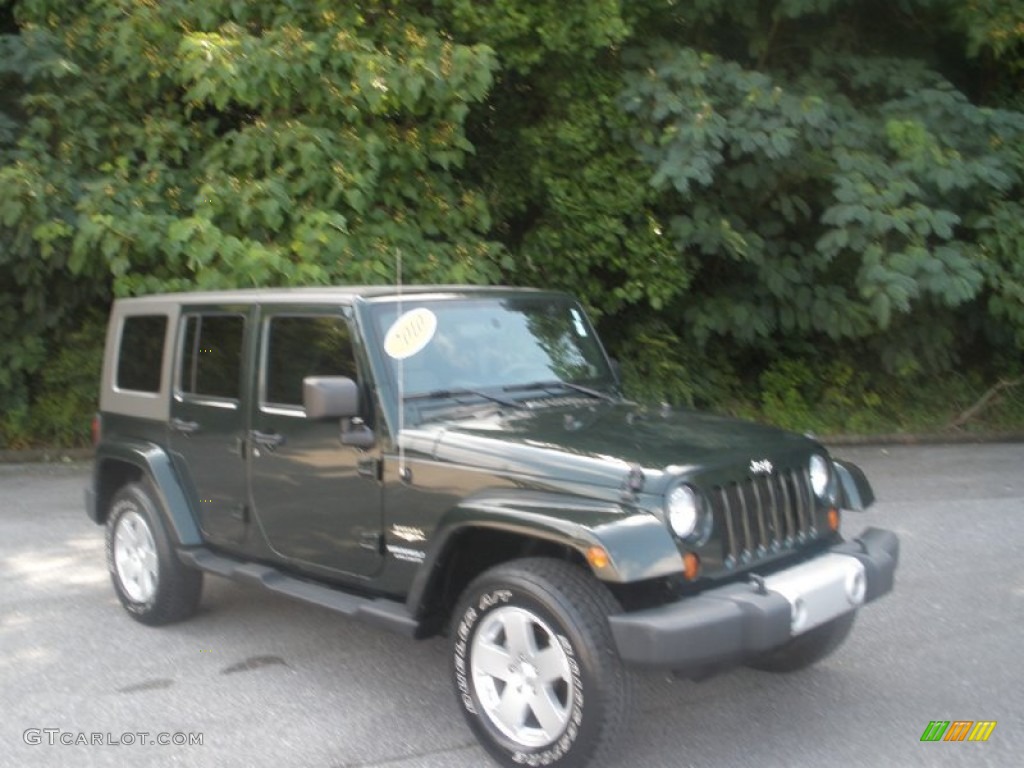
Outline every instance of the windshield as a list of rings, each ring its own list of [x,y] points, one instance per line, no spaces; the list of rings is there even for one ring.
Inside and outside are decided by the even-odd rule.
[[[609,387],[614,381],[599,340],[581,309],[568,298],[549,295],[507,298],[434,299],[411,296],[403,300],[400,315],[397,303],[376,304],[371,310],[392,380],[396,382],[401,367],[405,399],[476,391],[509,392],[533,385],[567,383]]]

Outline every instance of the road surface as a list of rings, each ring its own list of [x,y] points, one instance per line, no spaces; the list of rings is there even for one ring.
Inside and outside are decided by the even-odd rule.
[[[201,612],[189,622],[153,630],[130,620],[116,601],[105,570],[102,531],[86,518],[82,502],[87,465],[0,465],[0,766],[183,766],[321,768],[475,768],[490,764],[465,725],[450,688],[447,645],[443,639],[415,642],[257,589],[207,577]],[[872,766],[1015,766],[1024,764],[1024,574],[1024,444],[849,448],[835,453],[862,464],[880,499],[870,512],[845,516],[842,529],[849,536],[869,524],[891,528],[901,536],[902,556],[895,593],[862,611],[851,639],[836,655],[812,669],[784,677],[742,669],[695,684],[655,673],[641,676],[632,724],[607,764],[613,766]],[[931,720],[995,720],[998,724],[987,743],[921,743],[921,735]]]

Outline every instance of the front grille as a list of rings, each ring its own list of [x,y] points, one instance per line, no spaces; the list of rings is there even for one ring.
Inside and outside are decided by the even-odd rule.
[[[716,529],[722,532],[724,565],[728,568],[746,565],[776,553],[790,549],[816,537],[815,508],[807,470],[797,469],[779,471],[717,486],[712,489],[711,498]]]

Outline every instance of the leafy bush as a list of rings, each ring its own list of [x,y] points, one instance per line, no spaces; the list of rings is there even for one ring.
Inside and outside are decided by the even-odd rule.
[[[859,430],[903,422],[889,402],[953,402],[1007,375],[1024,350],[1024,41],[1019,2],[778,0],[754,3],[597,0],[587,3],[441,0],[432,3],[208,0],[18,0],[0,4],[0,406],[7,443],[80,440],[77,422],[89,389],[66,360],[84,318],[118,296],[179,289],[392,281],[400,251],[408,282],[512,283],[564,288],[579,294],[599,318],[630,381],[644,397],[763,413],[786,424],[822,422]],[[970,380],[957,392],[951,370]]]
[[[24,406],[8,412],[0,422],[0,447],[21,448],[43,445],[74,447],[88,444],[93,414],[98,410],[98,389],[105,332],[105,318],[94,315],[85,319],[80,328],[67,335],[58,348],[53,349],[48,356],[48,361],[36,379],[38,389],[33,393],[31,409]]]

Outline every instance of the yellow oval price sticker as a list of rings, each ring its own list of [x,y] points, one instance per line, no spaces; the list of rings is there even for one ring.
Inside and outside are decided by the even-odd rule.
[[[386,333],[384,343],[384,349],[386,354],[393,359],[400,360],[411,357],[423,349],[431,340],[436,332],[437,324],[436,314],[425,308],[417,308],[402,314],[391,326]]]

